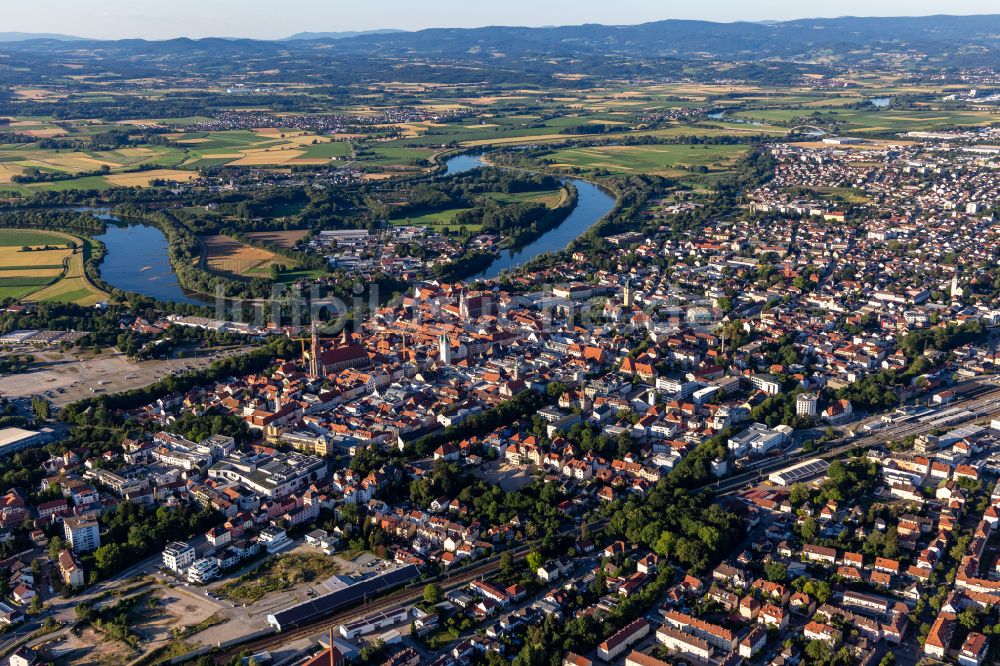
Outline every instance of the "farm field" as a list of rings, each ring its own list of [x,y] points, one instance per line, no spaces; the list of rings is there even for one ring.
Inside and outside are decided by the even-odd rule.
[[[72,250],[66,247],[68,237],[39,231],[25,230],[0,230],[0,298],[23,298],[57,281],[64,270],[64,264],[72,254]],[[22,248],[32,248],[28,252]]]
[[[104,177],[112,186],[133,187],[149,187],[154,180],[185,182],[197,178],[198,174],[192,171],[173,169],[156,169],[144,171],[108,175]]]
[[[264,128],[251,131],[245,130],[181,133],[167,135],[174,141],[185,148],[187,156],[182,166],[195,169],[222,165],[247,166],[319,165],[328,163],[332,157],[343,158],[351,154],[351,144],[326,137],[295,130],[283,130],[275,128]]]
[[[200,238],[205,248],[205,265],[208,271],[234,276],[247,277],[269,277],[272,264],[278,264],[287,266],[291,263],[283,257],[279,257],[272,252],[246,245],[237,240],[225,235],[213,235]]]
[[[485,95],[462,86],[424,84],[399,88],[409,94],[422,93],[421,106],[442,111],[468,109],[479,115],[450,122],[417,121],[373,126],[379,132],[395,127],[398,139],[381,140],[381,133],[324,135],[298,129],[277,127],[230,130],[183,130],[184,126],[212,122],[207,116],[105,122],[96,119],[61,120],[45,116],[11,117],[10,130],[38,138],[56,137],[81,141],[79,150],[37,150],[32,143],[0,145],[0,190],[29,196],[38,191],[103,190],[117,186],[149,187],[156,180],[190,180],[198,169],[222,166],[272,168],[304,167],[351,162],[361,169],[366,180],[378,180],[425,170],[446,145],[477,146],[552,143],[585,137],[597,145],[625,135],[667,137],[762,134],[780,136],[788,130],[770,122],[785,122],[788,113],[808,114],[814,111],[861,115],[868,112],[843,107],[879,94],[875,89],[830,92],[805,88],[780,90],[757,86],[660,85],[579,90],[555,89],[542,91],[511,86]],[[131,126],[170,128],[173,132],[160,135],[174,143],[166,146],[146,145],[97,152],[84,149],[92,136],[118,128]],[[650,124],[649,117],[673,109],[741,104],[740,120],[759,114],[774,114],[770,120],[761,124],[707,119]],[[30,168],[53,173],[88,174],[105,167],[112,173],[46,183],[11,183],[11,179]],[[369,116],[385,112],[381,105],[367,106],[363,102],[342,108],[342,113]],[[578,134],[566,131],[599,123],[622,129],[624,133]],[[158,167],[154,172],[126,172],[139,164]],[[777,104],[800,104],[799,110],[765,108]]]
[[[559,141],[564,141],[572,137],[562,134],[529,134],[527,135],[518,135],[498,137],[490,139],[481,139],[462,141],[461,145],[465,147],[479,147],[489,145],[507,145],[525,143],[535,143]]]
[[[345,159],[350,157],[352,153],[351,143],[344,141],[329,141],[327,142],[304,146],[304,157],[311,159],[319,158],[324,159],[334,158]]]
[[[63,191],[73,189],[86,189],[101,190],[113,186],[148,186],[150,180],[156,178],[183,180],[191,178],[186,173],[174,169],[184,158],[183,150],[164,146],[137,146],[105,151],[42,149],[30,144],[2,144],[0,148],[0,191],[15,192],[24,195],[30,195],[38,191]],[[21,183],[12,182],[14,177],[33,172],[63,176],[61,180]],[[127,170],[146,165],[161,167],[153,170],[133,172]],[[94,174],[105,168],[108,174]]]
[[[423,226],[435,231],[440,232],[446,228],[455,228],[454,220],[461,213],[470,210],[469,208],[453,208],[419,215],[412,215],[391,220],[392,224],[398,226]],[[477,232],[481,229],[481,225],[475,224],[470,225],[465,225],[468,230],[473,232]]]
[[[122,148],[115,150],[100,151],[80,150],[67,150],[36,148],[34,144],[2,144],[0,148],[0,161],[9,166],[15,166],[23,169],[34,167],[43,172],[72,174],[98,170],[104,165],[113,170],[148,164],[154,164],[166,167],[175,165],[182,157],[182,153],[179,149],[165,146],[146,146]]]
[[[709,173],[724,171],[747,152],[749,147],[737,145],[701,145],[672,144],[668,145],[578,147],[556,150],[542,158],[553,167],[572,167],[587,170],[601,169],[616,173],[647,173],[668,176],[680,176],[687,172],[679,167],[691,168],[705,167]]]
[[[430,161],[438,151],[432,148],[420,147],[413,147],[403,144],[408,142],[394,141],[370,145],[358,153],[358,163],[366,167],[398,167],[421,168],[425,161]]]
[[[984,126],[996,121],[997,116],[987,111],[916,109],[859,110],[822,107],[817,106],[804,109],[757,109],[735,112],[732,116],[750,120],[769,122],[798,122],[823,126],[835,124],[838,132],[902,132],[923,130],[927,131],[955,126]]]
[[[478,147],[490,145],[506,145],[559,142],[583,136],[561,133],[564,128],[599,123],[611,125],[630,125],[635,119],[631,113],[620,116],[608,114],[597,113],[586,116],[571,116],[552,119],[539,126],[533,118],[514,117],[494,118],[495,124],[487,125],[450,124],[441,126],[417,138],[401,139],[385,145],[398,145],[412,149],[421,145],[441,145],[455,141],[464,147]],[[767,124],[752,125],[745,123],[706,120],[695,125],[687,124],[677,124],[654,129],[638,129],[617,134],[598,134],[587,137],[597,142],[608,141],[624,135],[673,137],[678,136],[713,136],[741,134],[785,135],[788,129]]]
[[[277,281],[284,284],[291,284],[301,280],[309,281],[317,279],[327,275],[326,271],[320,269],[298,268],[281,271]]]
[[[559,205],[566,195],[564,187],[559,189],[529,192],[511,193],[489,193],[486,195],[501,203],[542,203],[550,208],[554,208]]]
[[[473,122],[443,124],[432,127],[419,136],[401,139],[393,143],[405,146],[439,146],[454,142],[464,145],[483,145],[490,143],[529,141],[528,137],[543,135],[555,135],[564,140],[572,136],[557,132],[569,127],[588,124],[590,119],[576,116],[563,116],[540,122],[537,116],[525,116],[507,115],[487,118],[488,122],[477,123]]]
[[[0,229],[0,298],[12,298],[36,301],[74,302],[83,305],[92,305],[106,298],[106,294],[98,289],[86,278],[84,270],[85,260],[91,250],[91,241],[70,234],[38,230]],[[75,249],[68,247],[71,242],[75,244]]]
[[[284,248],[292,248],[303,238],[308,234],[308,230],[301,230],[275,231],[257,232],[253,232],[246,234],[249,238],[272,244]]]
[[[113,187],[149,187],[161,181],[188,181],[198,177],[198,170],[222,166],[288,171],[351,165],[369,182],[424,173],[447,147],[481,148],[571,142],[588,145],[552,151],[552,165],[618,173],[656,173],[680,178],[692,170],[723,173],[744,148],[719,146],[690,150],[685,146],[617,146],[623,137],[677,138],[758,135],[782,137],[792,124],[815,125],[830,133],[884,135],[957,126],[984,126],[1000,118],[998,113],[983,109],[954,108],[937,98],[962,86],[914,84],[893,76],[857,74],[850,81],[854,87],[829,89],[805,84],[786,88],[752,84],[679,83],[629,86],[614,82],[604,87],[528,87],[524,84],[495,85],[486,92],[470,84],[389,83],[370,88],[371,93],[326,111],[371,120],[395,107],[385,94],[405,94],[417,108],[435,112],[465,111],[460,116],[351,126],[325,131],[280,126],[294,123],[297,114],[273,110],[261,101],[262,126],[243,129],[201,129],[217,126],[214,110],[188,117],[108,120],[99,117],[65,119],[42,112],[6,117],[5,131],[24,142],[0,145],[0,195],[87,190],[101,192]],[[140,144],[109,150],[91,150],[103,134],[124,129],[137,134],[157,127],[170,145]],[[22,98],[58,104],[64,92],[28,85],[16,91]],[[194,89],[181,84],[164,88],[152,87],[136,97],[157,99],[192,93]],[[867,101],[906,95],[924,95],[909,108],[878,108]],[[16,183],[12,180],[30,170],[73,177],[50,182]],[[111,102],[134,95],[96,90],[76,98],[88,102]],[[73,142],[60,148],[40,148],[28,138]],[[281,86],[285,95],[304,94],[300,85]],[[603,123],[609,131],[589,135],[586,128]],[[429,225],[449,224],[448,216],[425,219]],[[294,216],[299,210],[269,211],[269,215]],[[725,117],[704,114],[725,110]],[[148,171],[129,171],[147,165]],[[270,270],[263,264],[257,274]]]
[[[707,120],[696,125],[692,124],[680,124],[653,130],[642,130],[631,134],[637,136],[678,137],[701,136],[761,135],[782,136],[788,134],[788,129],[764,123],[729,122],[720,120]]]

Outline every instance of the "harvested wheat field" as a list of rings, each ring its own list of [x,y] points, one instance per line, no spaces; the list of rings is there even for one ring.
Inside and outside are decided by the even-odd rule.
[[[39,151],[39,155],[33,160],[23,162],[28,166],[37,166],[48,167],[67,172],[94,171],[103,166],[107,166],[111,168],[117,168],[122,165],[109,159],[99,159],[82,152],[61,153],[43,153]]]
[[[290,160],[284,163],[287,165],[321,165],[328,164],[331,160],[328,158],[324,158],[307,157],[303,158],[299,158]]]
[[[293,248],[299,240],[308,234],[308,230],[289,230],[286,231],[251,232],[247,234],[250,238],[284,248]]]
[[[161,180],[185,182],[198,178],[199,174],[195,171],[166,169],[156,169],[152,170],[128,173],[111,174],[104,177],[111,185],[126,187],[149,187],[152,180]]]
[[[270,150],[262,149],[260,150],[249,150],[245,152],[243,157],[230,163],[230,165],[247,166],[283,165],[289,163],[302,157],[306,152],[296,149],[282,149]]]
[[[10,183],[13,176],[23,173],[23,169],[19,167],[0,163],[0,183]]]
[[[3,245],[0,249],[0,266],[4,269],[31,269],[43,267],[58,266],[60,270],[65,259],[72,255],[73,251],[65,247],[66,241],[53,237],[51,249],[42,249],[42,245],[31,244],[32,250],[25,253],[20,248],[7,243],[8,236],[16,238],[16,232],[4,229],[0,235],[0,241]]]
[[[50,138],[58,136],[62,136],[68,134],[65,130],[57,127],[51,127],[47,128],[26,130],[22,133],[37,138]]]
[[[42,100],[54,98],[64,98],[67,96],[63,93],[58,93],[49,90],[37,88],[21,88],[15,90],[15,94],[20,98],[30,100]]]
[[[202,236],[201,240],[205,247],[205,265],[208,270],[224,274],[247,277],[260,277],[265,275],[275,263],[289,265],[289,261],[268,251],[248,246],[233,238],[224,235]]]

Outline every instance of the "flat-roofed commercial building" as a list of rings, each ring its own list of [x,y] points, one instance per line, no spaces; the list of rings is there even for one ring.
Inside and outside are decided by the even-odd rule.
[[[27,430],[15,427],[0,428],[0,456],[9,455],[33,446],[36,446],[47,443],[52,440],[52,431],[48,430],[44,430],[39,432]]]

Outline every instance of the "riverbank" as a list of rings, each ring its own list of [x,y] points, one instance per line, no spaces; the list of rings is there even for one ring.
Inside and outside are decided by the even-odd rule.
[[[150,211],[140,207],[121,205],[112,211],[129,224],[129,228],[135,228],[137,223],[157,229],[166,240],[166,256],[177,284],[184,290],[184,297],[181,302],[195,301],[199,304],[215,304],[215,294],[220,294],[226,299],[249,301],[270,298],[274,285],[268,277],[238,280],[202,270],[200,266],[203,252],[202,240],[169,210]]]
[[[566,178],[561,182],[574,188],[576,192],[576,204],[562,222],[541,234],[535,239],[517,248],[503,249],[487,267],[465,276],[469,280],[494,279],[502,273],[522,266],[542,255],[565,250],[570,243],[612,213],[619,204],[619,197],[600,185],[577,178]],[[445,163],[445,175],[454,175],[477,168],[491,166],[481,155],[462,153],[448,159]],[[522,169],[518,170],[532,173],[545,173]],[[477,263],[483,263],[480,258]],[[478,264],[472,270],[479,268]]]

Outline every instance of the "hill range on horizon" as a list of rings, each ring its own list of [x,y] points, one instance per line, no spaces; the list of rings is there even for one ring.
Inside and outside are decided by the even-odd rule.
[[[704,20],[670,19],[634,24],[610,24],[592,23],[545,26],[495,25],[461,28],[443,26],[416,30],[385,28],[366,30],[326,31],[302,31],[283,38],[267,39],[237,36],[192,38],[184,35],[169,39],[155,40],[127,36],[111,39],[103,39],[54,33],[0,32],[0,42],[41,40],[113,42],[163,42],[185,39],[200,41],[207,39],[225,39],[235,41],[275,42],[330,40],[345,42],[362,41],[395,44],[425,45],[430,39],[462,37],[473,39],[489,39],[491,35],[513,36],[528,40],[554,39],[567,42],[576,41],[583,47],[602,39],[609,44],[648,43],[657,39],[676,38],[680,30],[690,32],[689,40],[710,42],[717,39],[767,37],[794,37],[797,41],[857,43],[872,40],[887,42],[902,39],[946,40],[990,34],[1000,25],[1000,14],[966,15],[937,14],[924,16],[886,17],[851,16],[803,18],[779,21],[773,20],[721,22]],[[802,38],[804,31],[816,32],[809,41]]]
[[[804,76],[834,76],[855,67],[915,70],[929,67],[940,72],[991,66],[1000,59],[1000,14],[971,16],[873,17],[810,18],[787,21],[726,23],[672,19],[633,25],[592,24],[539,27],[434,28],[410,32],[390,29],[356,32],[301,32],[279,40],[220,37],[201,38],[92,40],[53,35],[27,36],[23,33],[0,33],[0,51],[8,55],[6,70],[0,66],[0,81],[21,81],[25,69],[58,79],[66,69],[57,63],[71,61],[78,74],[98,73],[111,63],[133,77],[154,76],[167,70],[196,66],[204,73],[279,71],[293,78],[307,69],[324,68],[323,79],[329,83],[403,76],[430,82],[482,81],[529,83],[545,81],[564,75],[625,78],[675,76],[785,82]]]
[[[10,31],[0,32],[0,42],[12,42],[42,39],[61,41],[92,41],[88,38],[56,33],[41,33]]]
[[[278,41],[312,40],[315,39],[346,39],[354,37],[370,35],[381,35],[408,32],[404,30],[392,29],[387,28],[385,29],[379,29],[356,31],[307,32],[302,32],[296,33]]]

